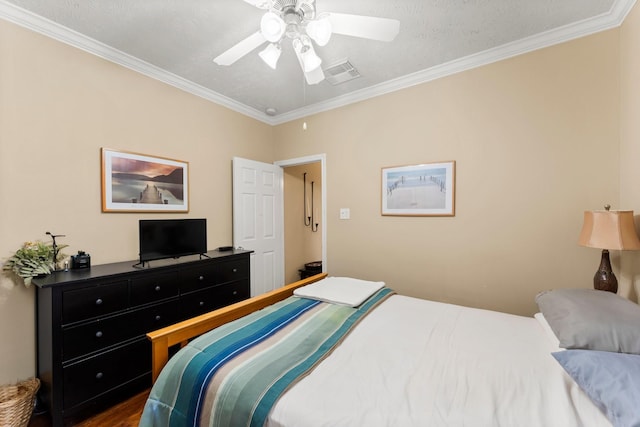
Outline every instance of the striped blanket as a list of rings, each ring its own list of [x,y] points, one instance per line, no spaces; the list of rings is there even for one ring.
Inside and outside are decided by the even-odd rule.
[[[384,287],[361,305],[355,308],[296,297],[292,297],[213,330],[193,341],[170,359],[154,386],[143,411],[140,426],[170,427],[191,426],[262,426],[276,401],[283,393],[329,354],[333,349],[368,312],[394,292]]]

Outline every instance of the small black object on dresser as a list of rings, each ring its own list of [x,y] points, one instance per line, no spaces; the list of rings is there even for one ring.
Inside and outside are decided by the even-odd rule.
[[[78,251],[78,254],[70,256],[71,262],[71,269],[75,269],[90,268],[90,255],[85,253],[84,251]]]
[[[79,420],[103,410],[140,392],[151,386],[151,348],[146,333],[250,297],[249,251],[235,250],[227,252],[209,251],[206,259],[193,256],[172,260],[155,261],[153,267],[142,269],[133,267],[134,261],[92,266],[88,268],[57,272],[32,281],[37,287],[37,353],[38,375],[42,383],[39,395],[41,400],[50,411],[53,427],[73,424]]]

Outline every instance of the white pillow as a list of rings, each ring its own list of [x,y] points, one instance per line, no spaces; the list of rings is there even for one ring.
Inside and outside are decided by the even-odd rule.
[[[357,307],[379,290],[385,286],[385,282],[375,282],[345,277],[328,277],[317,282],[298,288],[294,292],[295,296],[318,300],[353,307]]]

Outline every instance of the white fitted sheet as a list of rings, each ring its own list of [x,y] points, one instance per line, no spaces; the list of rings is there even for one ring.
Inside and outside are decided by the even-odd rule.
[[[267,422],[267,427],[406,426],[542,426],[547,427],[610,426],[609,421],[572,380],[549,353],[559,350],[548,338],[536,319],[394,295],[363,320],[327,359],[284,394],[273,409]]]

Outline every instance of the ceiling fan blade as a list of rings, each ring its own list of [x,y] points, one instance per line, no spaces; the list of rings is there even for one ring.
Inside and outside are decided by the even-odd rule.
[[[307,84],[312,85],[318,84],[319,83],[325,79],[325,76],[323,71],[321,67],[318,67],[313,70],[309,72],[304,73]]]
[[[329,17],[332,27],[332,33],[383,41],[392,41],[399,32],[400,21],[393,19],[337,13],[330,13]]]
[[[245,2],[254,6],[261,9],[269,9],[270,5],[270,1],[268,0],[244,0]]]
[[[249,53],[267,41],[260,31],[258,31],[230,48],[226,51],[216,57],[213,61],[219,65],[230,65]]]

